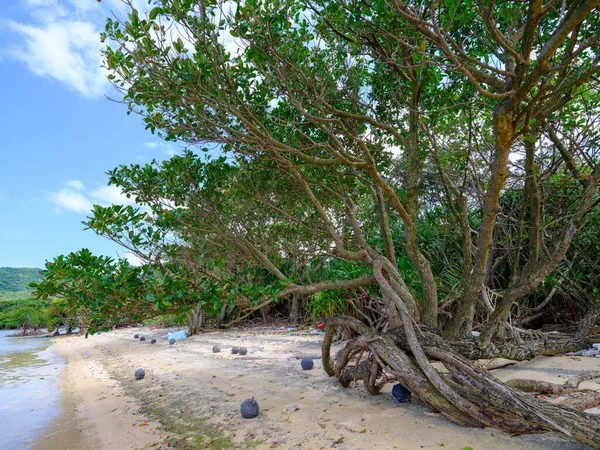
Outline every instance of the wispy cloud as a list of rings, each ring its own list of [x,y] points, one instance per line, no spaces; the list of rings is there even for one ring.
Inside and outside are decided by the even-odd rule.
[[[135,204],[135,197],[128,198],[126,194],[122,193],[121,189],[113,185],[109,186],[100,186],[95,190],[90,193],[90,195],[96,203],[103,205],[117,204],[130,205]]]
[[[165,153],[170,159],[174,156],[179,152],[180,148],[176,145],[171,142],[159,141],[148,142],[144,143],[144,147],[154,150],[159,149],[165,152]]]
[[[71,187],[78,190],[82,190],[84,189],[84,185],[81,181],[77,180],[70,180],[66,182],[67,186]]]
[[[109,206],[113,204],[128,205],[135,205],[135,196],[127,198],[126,194],[122,193],[120,188],[113,186],[99,186],[95,189],[90,191],[85,190],[84,184],[78,180],[70,180],[65,183],[67,187],[62,188],[57,191],[50,192],[48,198],[61,210],[67,210],[79,213],[87,213],[92,209],[94,204],[105,206]]]
[[[90,0],[25,0],[18,6],[26,13],[17,20],[6,18],[1,21],[12,34],[5,48],[0,51],[0,56],[10,58],[21,62],[27,66],[30,71],[39,76],[54,79],[72,88],[87,98],[97,97],[105,94],[110,85],[106,79],[106,70],[102,68],[101,44],[99,33],[104,27],[106,19],[114,13],[121,17],[125,17],[128,7],[122,0],[105,0],[101,2]],[[143,11],[149,9],[148,1],[135,0],[135,6]]]
[[[21,61],[36,75],[53,78],[75,89],[85,97],[97,97],[104,93],[108,84],[105,75],[105,71],[101,66],[100,42],[97,31],[93,24],[86,22],[65,20],[35,26],[12,22],[8,23],[9,28],[22,38],[22,42],[10,49],[9,56]]]
[[[50,200],[57,205],[61,209],[69,210],[81,213],[88,213],[92,208],[92,203],[82,194],[74,190],[65,188],[60,190],[57,192],[50,192]]]
[[[130,252],[123,253],[125,254],[120,255],[120,257],[125,259],[133,266],[139,266],[143,263],[141,259],[137,256]]]

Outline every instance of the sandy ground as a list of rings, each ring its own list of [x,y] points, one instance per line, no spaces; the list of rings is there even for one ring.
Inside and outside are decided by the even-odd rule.
[[[587,447],[553,433],[531,436],[514,436],[492,429],[468,429],[459,427],[429,410],[417,400],[409,404],[396,404],[391,397],[391,384],[376,398],[365,392],[360,382],[346,389],[325,374],[318,358],[312,371],[302,371],[299,358],[306,356],[320,357],[321,336],[274,332],[270,327],[206,333],[169,345],[166,340],[167,331],[136,328],[116,330],[89,337],[72,337],[56,339],[57,346],[68,362],[63,385],[65,392],[65,412],[47,438],[40,442],[36,449],[126,449],[167,448],[228,449],[232,448],[285,449],[464,449],[582,449]],[[539,357],[532,361],[493,371],[501,379],[533,377],[561,383],[574,374],[598,369],[600,359],[580,357]],[[240,402],[252,396],[260,403],[261,413],[256,419],[243,419],[240,414]],[[231,355],[232,345],[248,347],[248,356]],[[137,382],[133,375],[136,368],[145,368],[146,378]],[[600,386],[593,381],[582,386],[597,390]],[[222,346],[221,353],[212,353],[215,343]],[[146,336],[145,342],[134,339],[134,333]],[[152,338],[157,338],[157,344],[149,344]]]
[[[155,448],[160,435],[156,430],[160,423],[150,421],[138,414],[141,404],[135,397],[126,395],[117,380],[109,374],[103,363],[88,351],[96,342],[91,341],[85,342],[85,338],[73,336],[56,340],[59,353],[68,361],[63,373],[62,388],[62,414],[32,449],[37,450],[77,450],[104,449],[117,450]]]

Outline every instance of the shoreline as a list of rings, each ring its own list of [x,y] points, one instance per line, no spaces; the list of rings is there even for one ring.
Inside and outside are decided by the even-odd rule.
[[[61,382],[61,413],[46,430],[43,437],[31,448],[35,450],[87,450],[92,448],[122,450],[129,449],[134,450],[156,448],[157,441],[156,430],[159,424],[148,420],[135,412],[139,407],[135,399],[124,394],[118,381],[111,377],[103,366],[88,353],[82,351],[78,342],[86,337],[74,336],[53,338],[52,342],[58,354],[66,360]],[[145,424],[142,429],[138,424]]]
[[[39,450],[58,450],[174,448],[199,449],[326,449],[435,449],[439,448],[483,450],[489,448],[543,450],[565,450],[586,449],[581,444],[554,434],[511,436],[498,430],[463,428],[430,411],[418,399],[405,406],[393,402],[388,384],[379,396],[369,396],[360,382],[346,389],[325,374],[318,358],[312,371],[302,371],[299,358],[320,355],[321,336],[282,334],[269,328],[251,328],[247,330],[209,331],[168,346],[166,335],[170,330],[152,330],[140,327],[114,330],[87,338],[74,336],[54,339],[57,350],[67,361],[62,383],[63,397],[63,412],[45,438],[32,448]],[[501,380],[532,375],[539,379],[561,382],[575,371],[591,371],[598,366],[595,358],[542,357],[493,372]],[[242,419],[239,410],[241,402],[253,396],[259,402],[261,411],[257,419]],[[240,344],[249,348],[246,356],[231,355],[231,348]],[[143,367],[147,374],[143,380],[135,381],[133,371]],[[221,353],[213,353],[211,347],[216,344],[222,345]],[[145,343],[133,338],[135,333],[146,336]],[[148,343],[151,338],[158,339],[156,344]],[[599,388],[590,382],[589,388]]]

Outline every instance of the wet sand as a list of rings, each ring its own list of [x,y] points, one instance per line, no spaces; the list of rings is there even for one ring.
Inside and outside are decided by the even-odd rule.
[[[391,397],[391,385],[387,386],[382,395],[371,397],[359,382],[346,390],[325,374],[318,358],[312,371],[302,371],[299,357],[320,355],[321,336],[275,333],[269,328],[252,328],[247,331],[212,332],[195,336],[171,346],[166,341],[167,330],[151,331],[145,328],[128,328],[89,337],[58,338],[57,347],[68,362],[63,382],[65,414],[58,419],[50,436],[35,448],[42,449],[85,449],[204,448],[357,449],[474,449],[582,449],[587,447],[553,433],[513,437],[494,429],[468,429],[457,426],[427,408],[417,400],[410,404],[396,404]],[[575,372],[596,370],[600,361],[594,358],[573,357],[541,358],[493,372],[501,379],[532,376],[561,383]],[[253,396],[259,402],[262,413],[255,419],[242,419],[239,410],[241,402]],[[248,356],[231,355],[232,345],[248,347]],[[132,374],[136,368],[145,368],[146,378],[137,382]],[[135,333],[146,336],[145,343],[133,338]],[[215,343],[222,346],[221,353],[212,353]],[[600,387],[596,382],[589,382],[588,388]],[[152,338],[159,340],[156,344],[149,344]]]

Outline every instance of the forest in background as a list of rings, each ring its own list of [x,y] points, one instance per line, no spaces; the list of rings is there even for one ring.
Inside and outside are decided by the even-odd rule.
[[[0,328],[20,328],[24,326],[34,328],[47,327],[51,321],[48,312],[48,308],[51,302],[50,300],[38,300],[31,295],[33,288],[28,285],[34,282],[38,282],[44,278],[40,273],[42,269],[30,268],[18,268],[0,267]]]

